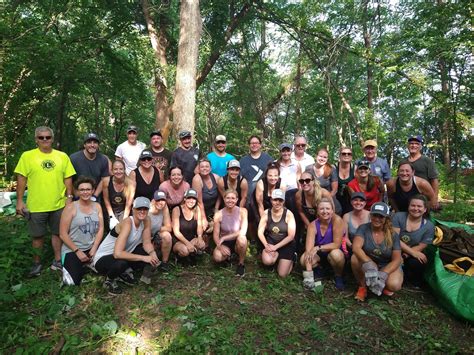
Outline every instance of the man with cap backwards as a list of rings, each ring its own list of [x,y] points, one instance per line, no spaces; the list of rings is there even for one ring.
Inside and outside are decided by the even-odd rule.
[[[431,208],[435,210],[439,208],[438,196],[439,188],[438,172],[435,165],[434,161],[425,155],[422,154],[422,149],[423,141],[422,136],[416,135],[408,138],[408,147],[409,155],[405,160],[410,162],[415,171],[415,176],[425,179],[429,182],[434,192],[434,199],[430,202]]]
[[[235,159],[234,156],[226,152],[226,137],[223,135],[216,135],[214,143],[214,151],[208,154],[207,157],[211,163],[212,173],[214,173],[221,177],[227,173],[227,162],[231,160]]]
[[[160,177],[161,181],[165,181],[168,177],[168,172],[170,165],[171,157],[172,153],[167,149],[163,146],[163,140],[161,130],[157,130],[150,133],[150,150],[152,154],[153,158],[153,164],[160,172]]]
[[[192,185],[192,180],[196,172],[197,163],[200,157],[200,152],[198,148],[192,146],[192,133],[186,130],[182,130],[178,135],[181,145],[173,151],[170,166],[172,167],[179,166],[182,170],[183,175],[185,181]]]
[[[92,199],[94,202],[94,196],[97,197],[101,196],[103,185],[103,181],[109,174],[110,169],[109,165],[109,161],[107,157],[101,153],[99,151],[100,140],[97,134],[93,133],[87,133],[84,138],[83,143],[83,149],[74,153],[69,157],[76,171],[76,174],[73,180],[76,181],[79,176],[84,176],[94,178],[96,188]]]
[[[377,140],[368,140],[364,142],[362,147],[364,152],[364,157],[356,162],[356,165],[359,165],[360,161],[365,160],[369,162],[370,166],[371,173],[375,175],[380,177],[385,184],[391,177],[391,174],[388,162],[384,159],[377,156]]]
[[[140,154],[145,148],[145,144],[137,140],[138,134],[138,129],[135,125],[130,125],[127,129],[127,140],[119,145],[115,151],[115,155],[116,159],[124,161],[126,168],[126,174],[129,175],[131,171],[137,168],[137,163],[139,159]]]
[[[42,267],[40,260],[40,252],[44,243],[44,237],[49,226],[52,236],[51,242],[53,247],[55,258],[50,268],[57,270],[62,269],[60,257],[61,241],[59,237],[59,229],[60,217],[64,206],[72,201],[73,195],[72,176],[76,173],[67,154],[56,150],[52,148],[54,136],[52,129],[48,127],[39,127],[34,130],[37,148],[27,151],[22,154],[14,172],[17,176],[17,197],[16,212],[28,219],[28,230],[33,239],[32,246],[38,252],[34,253],[34,264],[29,275],[36,276],[40,274]],[[26,206],[23,202],[23,196],[28,183],[28,194]]]

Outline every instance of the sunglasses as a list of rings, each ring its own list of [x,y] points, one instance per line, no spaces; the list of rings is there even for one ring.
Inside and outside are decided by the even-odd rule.
[[[352,153],[350,152],[342,152],[341,155],[344,156],[352,156]]]
[[[310,184],[311,181],[313,181],[313,179],[307,178],[305,179],[300,179],[298,180],[300,184]]]
[[[295,146],[299,148],[303,148],[306,147],[306,144],[296,144]]]
[[[145,158],[139,159],[142,161],[152,161],[153,159],[154,158],[147,157]]]
[[[360,166],[362,167],[358,167],[358,170],[369,170],[369,168],[364,166]]]
[[[48,140],[52,139],[52,136],[37,136],[37,139],[40,140]]]
[[[216,141],[216,144],[226,144],[226,141],[225,141],[219,140],[221,141]]]

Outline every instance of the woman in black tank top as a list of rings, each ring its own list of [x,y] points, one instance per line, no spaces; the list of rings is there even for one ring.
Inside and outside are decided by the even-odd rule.
[[[145,149],[140,155],[139,162],[139,166],[129,174],[132,181],[136,182],[135,198],[140,197],[145,197],[152,201],[154,192],[159,188],[160,182],[160,176],[159,171],[153,164],[153,157],[151,152]]]
[[[236,160],[232,160],[227,163],[227,174],[219,179],[218,183],[218,187],[221,198],[223,199],[224,193],[226,190],[231,189],[235,190],[238,194],[237,206],[242,207],[246,207],[247,198],[248,190],[248,182],[244,177],[240,175],[240,162]]]
[[[264,247],[262,254],[262,261],[264,265],[272,265],[277,264],[277,272],[280,277],[286,277],[291,273],[296,254],[296,244],[294,240],[296,228],[296,225],[293,213],[284,207],[285,197],[285,193],[280,189],[276,189],[272,191],[271,200],[271,208],[264,211],[264,213],[259,223],[258,230],[258,236]]]
[[[175,237],[174,242],[173,251],[181,257],[185,257],[191,254],[199,254],[203,252],[206,246],[203,237],[203,233],[201,217],[201,212],[198,206],[198,193],[193,189],[188,189],[185,193],[184,200],[182,204],[174,208],[172,212],[172,218],[173,232]]]
[[[117,160],[112,164],[112,176],[104,178],[103,185],[103,196],[104,202],[109,218],[105,220],[105,224],[112,229],[116,224],[129,216],[132,206],[134,194],[134,187],[130,179],[125,174],[125,166],[123,161]]]
[[[271,196],[272,192],[276,189],[280,189],[281,181],[279,167],[277,163],[272,162],[268,165],[263,178],[257,183],[256,188],[254,194],[254,202],[258,209],[258,216],[262,218],[265,210],[272,207],[271,200]],[[285,192],[286,188],[281,188]]]

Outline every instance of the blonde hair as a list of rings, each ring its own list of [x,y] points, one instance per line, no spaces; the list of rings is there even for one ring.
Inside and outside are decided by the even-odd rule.
[[[393,235],[394,233],[392,223],[390,218],[389,217],[385,217],[384,226],[383,224],[384,241],[387,246],[388,247],[392,247],[393,243]]]
[[[227,195],[232,193],[236,195],[237,198],[239,198],[239,194],[238,193],[235,189],[229,188],[228,189],[224,191],[223,195],[224,199]]]
[[[112,165],[112,169],[116,163],[118,163],[123,166],[124,172],[124,188],[123,193],[127,201],[128,200],[131,198],[133,199],[132,190],[132,180],[125,174],[126,166],[125,168],[125,163],[121,160],[115,160]],[[112,182],[114,177],[112,174]]]
[[[335,208],[333,200],[326,197],[323,197],[319,202],[316,207],[320,206],[318,205],[320,204],[324,202],[324,203],[328,203],[330,204],[333,211],[334,213],[335,209]]]

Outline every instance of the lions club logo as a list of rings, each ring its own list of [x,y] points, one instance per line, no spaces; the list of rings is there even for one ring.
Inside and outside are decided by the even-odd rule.
[[[272,231],[274,234],[278,234],[280,231],[280,229],[276,226],[275,225],[272,229]]]
[[[53,171],[56,165],[53,160],[43,160],[41,164],[42,168],[47,171]]]
[[[377,256],[383,255],[382,254],[382,253],[380,249],[376,248],[373,250],[373,254]]]
[[[410,236],[406,235],[404,235],[400,238],[404,243],[408,243],[411,239]]]

